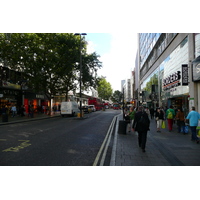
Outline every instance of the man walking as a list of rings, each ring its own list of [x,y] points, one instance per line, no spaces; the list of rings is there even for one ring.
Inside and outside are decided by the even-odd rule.
[[[150,121],[148,116],[146,112],[142,110],[144,109],[143,108],[141,105],[138,109],[138,111],[135,115],[135,116],[132,128],[133,128],[133,131],[137,131],[138,133],[138,139],[139,147],[141,147],[144,153],[145,151],[147,136],[147,132],[149,129]]]
[[[16,106],[14,105],[11,107],[12,117],[15,117],[17,112]]]
[[[151,107],[150,110],[151,119],[154,119],[154,112],[155,112],[153,107]]]
[[[173,108],[173,106],[170,106],[169,110],[168,108],[166,112],[166,116],[168,123],[168,128],[171,133],[173,125],[173,120],[175,116],[175,112]]]
[[[198,125],[198,122],[200,118],[200,114],[199,113],[195,111],[195,107],[193,106],[191,110],[191,111],[186,118],[187,119],[189,119],[189,124],[192,134],[191,140],[193,141],[197,141],[195,142],[199,143],[199,138],[198,138],[196,133],[196,129]]]

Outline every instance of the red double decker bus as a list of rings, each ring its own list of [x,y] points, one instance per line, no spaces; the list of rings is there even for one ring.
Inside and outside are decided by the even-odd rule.
[[[90,97],[88,100],[88,105],[94,105],[97,111],[101,110],[103,105],[100,99],[98,98]]]
[[[120,105],[117,103],[113,103],[113,109],[116,110],[121,109]]]

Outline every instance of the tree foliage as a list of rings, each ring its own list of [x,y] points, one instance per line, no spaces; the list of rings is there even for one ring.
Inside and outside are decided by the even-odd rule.
[[[80,41],[83,48],[83,67],[82,82],[84,87],[87,88],[91,86],[96,86],[97,78],[96,72],[101,66],[101,64],[96,53],[90,54],[86,54],[86,42],[78,36],[77,38],[74,34],[66,33],[16,33],[12,34],[0,34],[0,44],[1,48],[0,53],[0,61],[4,66],[8,66],[12,69],[22,72],[22,79],[27,81],[28,87],[37,93],[43,93],[50,99],[58,93],[67,95],[68,91],[77,89],[80,76],[80,66],[76,64],[80,62]]]
[[[106,81],[107,80],[103,77],[101,77],[100,79],[99,77],[97,92],[98,90],[99,97],[100,97],[105,100],[109,100],[109,99],[112,95],[112,93],[113,91],[110,83]]]
[[[118,103],[122,102],[123,95],[122,92],[121,92],[118,90],[114,91],[114,92],[111,98],[111,100],[114,102],[118,102]]]

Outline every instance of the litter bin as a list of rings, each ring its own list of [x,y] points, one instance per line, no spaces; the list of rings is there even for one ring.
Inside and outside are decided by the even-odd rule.
[[[122,120],[120,120],[119,123],[118,130],[118,134],[126,134],[126,132],[127,122]]]
[[[4,113],[2,113],[2,122],[8,122],[8,114]]]

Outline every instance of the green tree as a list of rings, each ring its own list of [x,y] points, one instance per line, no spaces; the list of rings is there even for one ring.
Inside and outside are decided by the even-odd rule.
[[[111,100],[114,102],[118,102],[118,103],[122,102],[123,95],[122,92],[118,91],[120,90],[115,90],[117,91],[114,91],[113,95],[111,96]]]
[[[83,55],[83,62],[82,79],[83,85],[85,90],[89,89],[91,87],[96,88],[99,80],[97,74],[98,68],[99,70],[102,66],[102,64],[99,60],[99,58],[100,56],[95,53],[97,52],[95,52],[91,54],[87,54]]]
[[[80,62],[80,41],[83,48],[82,51],[82,82],[84,89],[96,86],[98,81],[97,75],[97,71],[101,66],[101,62],[99,61],[99,57],[96,53],[90,54],[86,54],[86,43],[84,39],[79,37],[74,36],[74,34],[66,33],[16,33],[12,34],[0,34],[0,60],[3,66],[8,66],[12,69],[17,71],[22,72],[22,79],[25,79],[30,89],[37,93],[45,93],[49,100],[58,93],[66,95],[66,100],[69,91],[71,90],[75,91],[79,87],[80,69],[80,65],[76,64]]]
[[[113,91],[111,87],[111,84],[110,83],[106,81],[105,77],[101,77],[100,79],[99,77],[97,91],[98,91],[99,97],[100,97],[105,100],[109,100],[109,99],[112,95]]]

